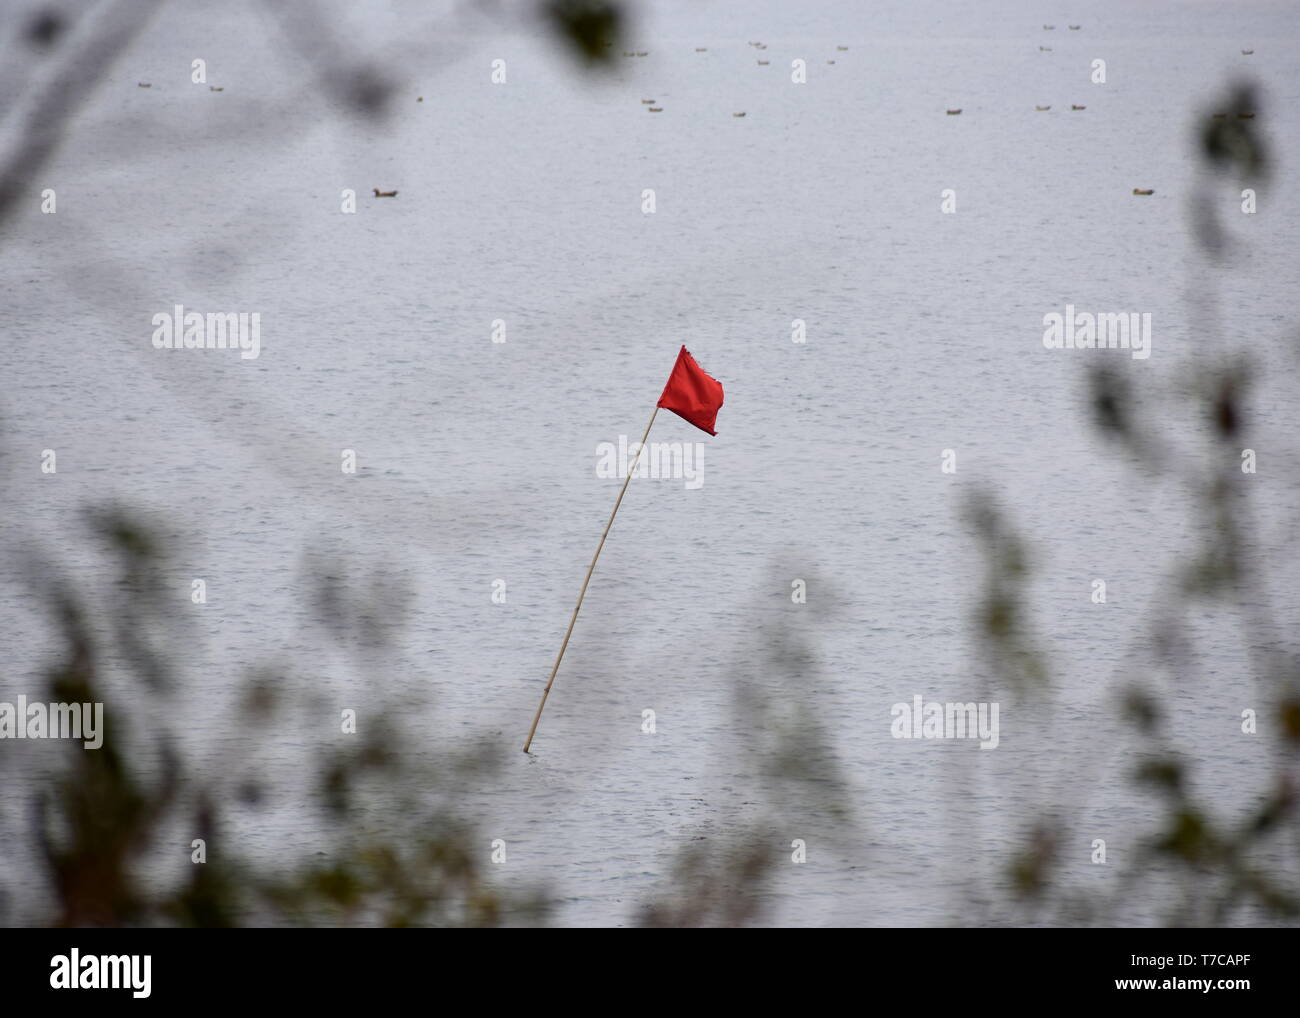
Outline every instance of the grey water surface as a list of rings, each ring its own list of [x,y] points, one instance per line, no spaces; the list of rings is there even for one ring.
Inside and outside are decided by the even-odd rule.
[[[494,776],[467,778],[457,799],[483,843],[504,839],[508,863],[484,868],[494,888],[547,887],[561,925],[626,925],[660,888],[681,848],[756,828],[772,849],[765,921],[790,925],[929,925],[975,921],[972,900],[1006,893],[1006,865],[1041,813],[1065,814],[1078,842],[1062,848],[1067,880],[1086,894],[1110,892],[1157,821],[1154,798],[1128,781],[1139,749],[1117,703],[1126,680],[1151,679],[1194,761],[1193,782],[1226,818],[1246,816],[1279,735],[1240,735],[1241,710],[1263,708],[1237,612],[1210,605],[1192,617],[1196,682],[1176,686],[1131,666],[1175,566],[1198,549],[1187,491],[1145,472],[1096,432],[1085,379],[1090,363],[1107,358],[1145,399],[1175,401],[1201,363],[1240,348],[1256,359],[1249,442],[1260,458],[1252,504],[1278,628],[1258,639],[1294,651],[1297,251],[1300,81],[1294,4],[1094,3],[1085,11],[1027,3],[683,2],[638,5],[628,48],[648,53],[590,75],[519,5],[496,15],[379,0],[331,5],[332,28],[350,47],[387,54],[397,88],[386,120],[351,115],[261,4],[167,4],[85,102],[39,185],[58,194],[53,216],[34,194],[0,233],[4,530],[1,699],[38,692],[60,646],[52,619],[25,579],[23,553],[39,549],[95,603],[113,597],[114,566],[87,538],[83,508],[115,501],[142,511],[167,545],[184,690],[184,749],[213,768],[239,733],[237,690],[250,671],[269,665],[326,704],[318,721],[272,740],[257,763],[276,788],[266,811],[239,820],[240,849],[265,860],[315,852],[320,834],[303,782],[313,752],[337,741],[338,710],[394,701],[429,754],[485,740],[502,751]],[[702,444],[702,481],[634,479],[601,557],[530,756],[519,751],[620,481],[596,475],[600,443],[638,439],[682,344],[727,390],[714,438],[661,411],[651,440]],[[1053,665],[1050,699],[1028,702],[982,662],[975,621],[985,568],[962,506],[976,489],[990,490],[1028,543],[1032,573],[1025,620]],[[1261,122],[1280,173],[1246,216],[1236,187],[1201,170],[1195,125],[1231,82],[1248,74],[1261,86]],[[393,642],[367,659],[322,639],[303,564],[314,555],[378,584]],[[1045,349],[1043,316],[1066,308],[1152,314],[1152,353]],[[261,352],[154,349],[152,317],[179,304],[191,310],[259,312]],[[926,700],[1000,703],[999,745],[891,737],[892,705]],[[41,895],[22,786],[0,789],[0,881],[18,897]],[[773,726],[798,707],[821,726],[814,795],[774,764]],[[1188,200],[1199,184],[1214,188],[1235,249],[1219,267],[1198,252]],[[1150,438],[1198,456],[1194,417],[1152,417]],[[22,95],[18,16],[6,20],[4,95]],[[1159,896],[1136,895],[1122,920],[1162,922]],[[1091,865],[1092,840],[1107,841],[1108,865]],[[205,578],[208,604],[190,602],[191,579]],[[40,473],[43,449],[57,450],[57,475]],[[207,85],[190,82],[192,59],[206,60]]]

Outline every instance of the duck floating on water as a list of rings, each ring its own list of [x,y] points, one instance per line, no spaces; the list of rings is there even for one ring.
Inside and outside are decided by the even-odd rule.
[[[1132,192],[1133,195],[1137,195],[1148,196],[1154,194],[1154,189],[1144,189],[1134,188]]]
[[[655,113],[663,112],[663,107],[647,107],[648,112]]]
[[[1081,29],[1081,25],[1068,25],[1069,30],[1076,31]]]
[[[224,92],[224,87],[210,86],[210,92]]]
[[[1253,55],[1255,50],[1251,49],[1252,50],[1241,50],[1241,55]]]
[[[1086,107],[1082,105],[1076,105],[1072,104],[1070,108],[1074,111],[1081,111],[1086,109]]]
[[[766,66],[770,65],[770,61],[766,60],[758,60],[757,62],[759,66]]]
[[[961,115],[962,111],[961,107],[956,109],[947,109],[946,111],[947,115]]]
[[[396,197],[398,193],[396,190],[385,192],[381,191],[377,188],[372,188],[375,198]]]
[[[151,83],[138,82],[138,87],[143,88],[151,88]]]
[[[1050,105],[1044,106],[1037,106],[1036,104],[1035,109],[1037,111],[1050,111],[1051,107]]]
[[[738,118],[742,118],[746,116],[746,112],[734,112],[731,116]]]
[[[1252,112],[1250,113],[1239,113],[1237,118],[1244,119],[1254,119],[1256,114]]]

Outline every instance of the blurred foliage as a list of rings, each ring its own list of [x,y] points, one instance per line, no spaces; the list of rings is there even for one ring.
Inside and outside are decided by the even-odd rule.
[[[1256,180],[1266,177],[1270,169],[1270,160],[1267,148],[1256,126],[1256,118],[1260,105],[1257,89],[1251,83],[1240,83],[1230,89],[1218,106],[1220,112],[1211,113],[1205,120],[1201,136],[1201,145],[1204,156],[1215,169],[1235,172],[1244,180]]]
[[[966,503],[966,517],[972,525],[985,559],[985,586],[977,609],[976,628],[993,674],[1004,676],[1017,694],[1024,697],[1037,696],[1047,692],[1049,680],[1047,664],[1025,622],[1026,586],[1030,577],[1028,550],[989,493],[980,491]]]
[[[1141,842],[1118,876],[1112,894],[1083,896],[1073,889],[1059,845],[1073,833],[1059,820],[1061,804],[1050,804],[1008,866],[1008,883],[1019,902],[1008,912],[991,909],[986,921],[1034,922],[1112,925],[1132,901],[1142,900],[1169,925],[1227,925],[1249,905],[1276,923],[1300,917],[1300,876],[1293,842],[1297,833],[1293,769],[1300,746],[1300,662],[1277,652],[1251,649],[1257,687],[1274,696],[1272,710],[1259,720],[1284,735],[1284,754],[1271,773],[1259,775],[1259,792],[1244,821],[1234,824],[1220,818],[1193,779],[1196,758],[1179,744],[1176,720],[1160,707],[1161,697],[1139,681],[1126,684],[1118,706],[1142,747],[1131,780],[1151,796],[1157,830]],[[1099,366],[1089,371],[1090,400],[1098,433],[1128,454],[1150,482],[1170,473],[1189,494],[1201,539],[1197,556],[1174,565],[1169,590],[1155,616],[1147,642],[1148,668],[1182,682],[1190,662],[1186,620],[1199,600],[1239,615],[1247,645],[1264,643],[1259,634],[1271,630],[1266,585],[1250,565],[1266,552],[1252,540],[1257,531],[1243,495],[1240,453],[1249,430],[1250,359],[1246,351],[1205,359],[1189,384],[1178,387],[1180,398],[1192,401],[1204,421],[1205,458],[1186,463],[1152,444],[1146,424],[1160,415],[1154,399],[1141,399],[1123,367]],[[1261,105],[1253,85],[1231,87],[1201,128],[1200,151],[1213,180],[1230,174],[1247,183],[1266,180],[1271,164],[1254,115]],[[1017,541],[985,497],[974,504],[975,531],[986,551],[989,592],[986,597],[985,640],[1016,653],[1017,612],[1004,604],[1017,601],[1024,562]],[[1227,253],[1227,233],[1217,221],[1215,192],[1204,190],[1193,203],[1193,231],[1208,258],[1219,259]]]
[[[758,922],[764,914],[763,889],[774,863],[768,828],[753,828],[715,843],[690,844],[680,851],[660,900],[644,907],[640,925],[653,928],[706,927],[736,927]]]
[[[785,590],[790,568],[773,565],[763,589],[781,592],[781,609],[772,616],[772,606],[761,601],[750,607],[747,617],[764,625],[738,649],[728,680],[732,689],[732,731],[744,733],[737,746],[727,745],[728,789],[753,809],[730,820],[724,833],[715,834],[713,821],[687,837],[653,901],[643,907],[639,922],[646,927],[736,927],[770,922],[770,906],[778,867],[790,867],[794,838],[813,845],[823,863],[834,857],[861,856],[862,844],[855,831],[848,786],[821,720],[800,691],[818,687],[824,681],[808,630],[810,614],[800,609],[791,615]],[[818,591],[819,603],[834,604],[837,600],[829,585],[810,575],[806,582]],[[761,665],[753,668],[753,650],[759,650]],[[731,775],[748,775],[746,785]]]
[[[620,6],[607,0],[549,0],[542,7],[546,19],[579,59],[588,65],[610,65],[617,50],[624,24],[624,14]]]
[[[1192,197],[1193,230],[1203,250],[1212,257],[1225,257],[1231,249],[1230,235],[1220,219],[1218,181],[1233,178],[1240,186],[1258,189],[1271,177],[1272,160],[1261,131],[1259,115],[1261,103],[1257,87],[1244,81],[1227,89],[1221,99],[1201,117],[1198,142],[1204,165],[1210,172],[1210,180],[1199,183]]]
[[[297,825],[320,831],[315,853],[278,853],[275,864],[247,857],[230,831],[282,803],[262,762],[264,749],[285,741],[297,684],[282,669],[256,668],[241,686],[226,750],[216,764],[201,762],[197,730],[185,727],[185,683],[176,652],[188,642],[184,628],[160,604],[170,558],[156,522],[115,506],[88,514],[89,525],[117,563],[116,598],[93,611],[79,585],[60,576],[51,563],[32,559],[28,579],[59,621],[61,652],[46,684],[49,701],[105,704],[104,744],[92,752],[75,742],[57,744],[62,764],[43,781],[32,779],[33,835],[48,878],[49,895],[34,911],[11,912],[0,897],[0,919],[11,924],[77,926],[168,925],[219,927],[262,925],[494,926],[544,923],[551,907],[543,890],[507,896],[486,886],[481,869],[484,841],[456,812],[457,778],[467,773],[492,775],[499,763],[495,748],[477,744],[460,757],[441,753],[428,768],[414,764],[428,748],[411,741],[399,721],[410,709],[368,710],[355,735],[329,740],[331,707],[308,698],[297,705],[311,717],[312,795],[308,803],[293,803]],[[788,620],[765,630],[767,664],[759,677],[735,674],[735,725],[753,733],[744,742],[742,770],[755,778],[749,793],[758,809],[747,823],[716,837],[711,830],[687,838],[666,882],[636,918],[646,926],[744,925],[764,921],[774,868],[789,850],[772,840],[771,831],[830,832],[818,841],[823,851],[833,848],[849,814],[844,782],[819,722],[789,689],[818,679],[812,647],[796,622]],[[393,641],[395,624],[376,625],[393,591],[349,578],[338,558],[312,552],[305,559],[304,588],[313,591],[311,625],[360,651],[358,671],[372,671],[381,648]],[[180,867],[159,861],[182,859],[196,838],[204,843],[204,860]],[[131,623],[150,636],[123,636]],[[125,683],[105,678],[121,669]]]
[[[466,846],[486,843],[429,789],[447,789],[450,776],[495,768],[495,755],[476,745],[466,757],[440,756],[431,770],[411,763],[420,757],[394,720],[401,712],[370,709],[342,750],[317,738],[315,810],[323,839],[321,851],[276,870],[244,859],[226,833],[230,825],[275,803],[256,764],[261,746],[284,738],[286,676],[272,671],[254,673],[243,688],[237,738],[223,767],[203,766],[176,747],[192,752],[191,740],[170,731],[183,715],[175,653],[186,639],[159,604],[166,555],[149,524],[117,507],[91,516],[96,533],[108,541],[122,569],[107,626],[47,563],[33,563],[32,584],[42,591],[61,627],[63,651],[46,684],[50,702],[104,703],[104,740],[100,749],[88,751],[75,742],[61,745],[66,763],[32,794],[35,840],[49,877],[54,906],[33,915],[0,914],[4,922],[72,926],[159,924],[218,926],[281,924],[489,925],[541,923],[548,911],[543,894],[506,897],[485,886],[478,858]],[[329,627],[373,648],[375,611],[361,597],[336,604]],[[186,846],[203,839],[206,859],[176,881],[165,880],[152,852],[162,843]],[[119,688],[104,679],[111,659],[124,667],[132,681]],[[126,634],[134,624],[154,634],[171,655]],[[302,705],[329,729],[330,708],[308,702]],[[109,633],[109,647],[103,647],[95,632]]]
[[[29,20],[25,34],[26,40],[33,46],[39,49],[53,47],[63,34],[66,27],[63,18],[56,10],[43,10],[38,12]]]

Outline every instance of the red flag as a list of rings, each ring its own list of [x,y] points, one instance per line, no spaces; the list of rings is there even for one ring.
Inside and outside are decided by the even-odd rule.
[[[703,371],[688,351],[683,345],[657,406],[672,411],[690,423],[712,435],[717,435],[714,429],[717,413],[723,404],[724,394],[722,384]]]

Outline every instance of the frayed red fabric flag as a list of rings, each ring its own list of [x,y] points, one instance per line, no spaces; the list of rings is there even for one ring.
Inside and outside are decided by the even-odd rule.
[[[712,435],[716,435],[714,428],[718,411],[723,404],[724,394],[722,384],[702,370],[683,344],[657,406],[672,411],[690,423]]]

